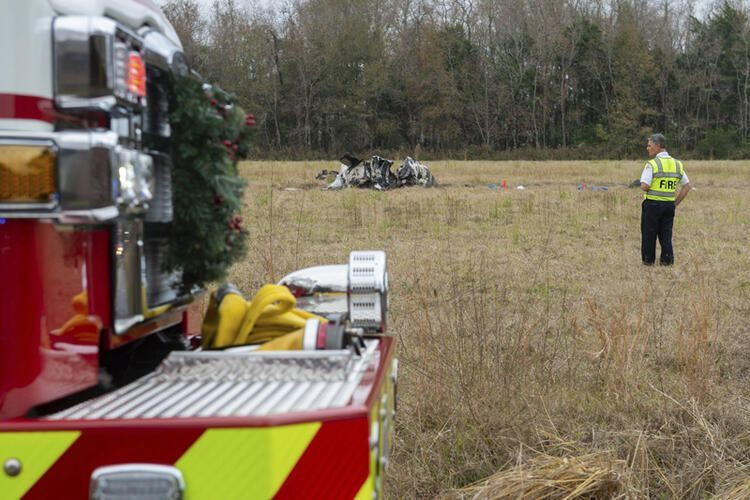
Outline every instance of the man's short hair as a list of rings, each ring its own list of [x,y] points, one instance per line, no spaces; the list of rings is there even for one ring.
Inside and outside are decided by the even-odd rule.
[[[666,149],[666,139],[664,135],[659,133],[656,133],[651,135],[648,140],[657,145],[662,149]]]

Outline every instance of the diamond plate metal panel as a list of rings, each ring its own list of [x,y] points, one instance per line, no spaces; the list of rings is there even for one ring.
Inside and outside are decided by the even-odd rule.
[[[155,372],[113,392],[47,417],[50,420],[140,419],[256,416],[344,407],[349,402],[366,369],[377,362],[377,341],[369,340],[361,356],[356,356],[350,351],[248,352],[174,352],[166,359]]]

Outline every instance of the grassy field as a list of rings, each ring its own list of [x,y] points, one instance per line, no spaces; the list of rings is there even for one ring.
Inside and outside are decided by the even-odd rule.
[[[678,209],[675,224],[675,266],[646,268],[640,264],[640,191],[626,186],[639,177],[643,162],[443,162],[428,163],[441,185],[433,189],[409,188],[385,193],[357,190],[329,192],[313,177],[321,168],[337,168],[337,163],[243,163],[240,170],[248,182],[244,219],[251,232],[248,258],[232,270],[232,278],[247,295],[298,267],[345,262],[351,249],[382,249],[387,252],[391,287],[391,333],[397,337],[400,361],[399,412],[392,464],[386,485],[388,498],[478,497],[573,497],[690,498],[750,496],[750,162],[696,162],[685,165],[695,190]],[[576,190],[584,180],[588,186],[607,186],[607,191]],[[506,179],[512,189],[489,189]]]

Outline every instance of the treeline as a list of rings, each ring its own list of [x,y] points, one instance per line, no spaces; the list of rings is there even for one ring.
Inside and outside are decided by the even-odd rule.
[[[345,151],[409,153],[418,148],[426,156],[454,156],[474,158],[587,158],[644,156],[645,136],[654,131],[666,133],[672,149],[684,157],[750,157],[750,24],[745,4],[724,1],[705,7],[705,14],[696,15],[691,0],[294,0],[256,4],[230,0],[217,0],[203,11],[195,0],[170,0],[163,8],[180,36],[192,67],[206,78],[237,94],[240,105],[256,114],[258,155],[281,157],[333,157]]]

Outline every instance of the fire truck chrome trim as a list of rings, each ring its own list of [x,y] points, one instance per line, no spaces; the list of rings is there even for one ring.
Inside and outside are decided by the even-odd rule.
[[[116,206],[112,206],[88,210],[70,210],[58,212],[42,211],[23,211],[33,207],[0,203],[0,218],[9,219],[30,219],[53,220],[57,221],[63,224],[80,224],[104,222],[111,220],[118,216],[119,212]],[[32,208],[53,210],[57,207],[54,203],[49,206],[37,205]]]
[[[70,223],[72,224],[90,222],[102,222],[114,219],[118,216],[119,212],[116,206],[106,207],[88,210],[69,210],[60,213],[58,219],[63,223]]]
[[[175,44],[168,38],[161,33],[150,28],[143,28],[138,33],[143,39],[145,50],[146,63],[159,67],[164,70],[170,71],[179,76],[187,76],[189,72],[187,61],[181,48]]]
[[[146,222],[156,222],[167,223],[173,220],[172,188],[171,173],[171,160],[168,155],[153,151],[147,151],[152,160],[153,166],[153,196],[148,205],[148,209],[146,213]]]
[[[60,149],[57,167],[59,197],[62,210],[88,210],[113,205],[113,199],[116,188],[114,148],[117,144],[117,135],[111,132],[76,132],[58,132],[54,138]]]
[[[50,202],[0,202],[0,218],[29,218],[56,219],[63,223],[96,223],[113,219],[118,216],[117,201],[127,210],[136,208],[147,209],[155,189],[154,166],[151,156],[119,145],[117,134],[109,131],[68,131],[33,136],[5,133],[0,139],[0,148],[4,145],[25,145],[50,147],[56,156],[55,173],[57,186],[56,199]],[[125,193],[120,174],[122,170],[130,183],[131,192]],[[164,210],[170,216],[171,212]]]
[[[115,284],[114,309],[115,317],[114,326],[115,334],[122,334],[128,331],[131,327],[144,320],[144,308],[142,291],[143,225],[142,220],[119,218],[117,223],[114,235],[115,239]]]
[[[113,69],[114,65],[112,48],[113,36],[117,26],[115,22],[104,18],[70,16],[56,17],[53,23],[53,51],[55,103],[62,108],[70,108],[85,107],[107,109],[116,103],[115,97],[108,95],[114,84]]]
[[[166,500],[182,500],[185,489],[185,483],[181,471],[175,467],[155,464],[122,464],[100,467],[94,470],[91,477],[89,499],[94,500],[115,500],[122,499],[133,500],[158,498]]]
[[[3,218],[29,218],[38,217],[41,215],[45,215],[44,219],[50,217],[40,212],[42,210],[47,211],[54,210],[58,205],[58,203],[53,201],[48,203],[4,203],[0,202],[0,215]],[[14,211],[6,214],[2,210]]]
[[[139,90],[140,85],[131,85],[129,79],[131,60],[139,63],[137,68],[144,69],[143,41],[128,29],[114,21],[103,17],[85,16],[64,16],[55,18],[53,25],[53,49],[55,102],[62,109],[93,109],[108,110],[120,102],[137,106],[146,106],[145,91]],[[145,80],[137,83],[145,85]]]

